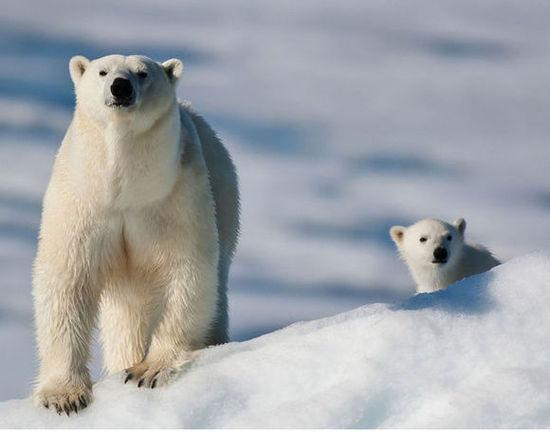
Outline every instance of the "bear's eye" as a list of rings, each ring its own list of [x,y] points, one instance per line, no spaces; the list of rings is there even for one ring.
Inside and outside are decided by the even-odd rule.
[[[139,71],[141,72],[137,72],[137,76],[142,79],[146,78],[148,74],[144,71]]]
[[[104,70],[101,70],[99,73],[100,76],[106,76],[107,74],[108,73]]]
[[[423,243],[427,241],[427,238],[426,237],[422,237],[419,239],[421,243]]]
[[[447,238],[448,241],[451,241],[452,239],[452,235],[448,235]]]

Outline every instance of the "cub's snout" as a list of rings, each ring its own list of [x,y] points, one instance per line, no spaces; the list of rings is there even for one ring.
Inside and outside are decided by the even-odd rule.
[[[442,264],[446,263],[448,258],[448,252],[446,248],[442,247],[436,247],[433,253],[433,263]]]

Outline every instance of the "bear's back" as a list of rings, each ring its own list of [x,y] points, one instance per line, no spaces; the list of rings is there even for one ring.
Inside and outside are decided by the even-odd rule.
[[[219,296],[217,321],[211,334],[209,344],[216,344],[228,342],[227,325],[228,327],[227,282],[229,269],[237,244],[240,225],[239,218],[240,210],[237,172],[229,153],[214,131],[202,116],[193,111],[188,103],[184,103],[179,105],[184,115],[191,117],[201,144],[202,152],[207,168],[216,211],[216,221],[218,230],[220,257],[218,268],[218,290]]]
[[[500,261],[494,257],[492,253],[488,249],[483,246],[474,244],[464,244],[464,248],[459,270],[459,279],[461,279],[473,275],[485,272],[496,266],[500,265]]]

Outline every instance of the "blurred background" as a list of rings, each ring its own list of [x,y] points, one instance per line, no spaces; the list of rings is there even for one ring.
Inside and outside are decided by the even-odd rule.
[[[550,3],[542,0],[380,1],[234,1],[40,1],[1,1],[0,32],[0,294],[0,400],[27,396],[36,368],[32,318],[31,275],[42,202],[55,154],[72,115],[75,100],[67,66],[72,55],[81,54],[93,59],[110,53],[143,54],[159,61],[178,56],[186,66],[177,94],[206,117],[230,149],[239,171],[242,197],[242,235],[230,281],[231,333],[234,340],[247,340],[298,321],[327,316],[373,302],[393,302],[411,294],[415,289],[404,265],[398,259],[387,232],[393,224],[407,225],[423,217],[466,218],[468,239],[488,245],[503,261],[548,246],[550,233]],[[95,378],[100,374],[100,351],[96,345],[93,369]]]

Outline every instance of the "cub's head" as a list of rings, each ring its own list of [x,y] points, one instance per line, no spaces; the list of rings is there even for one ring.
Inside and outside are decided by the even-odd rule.
[[[395,226],[391,228],[390,233],[391,237],[397,246],[402,258],[407,262],[415,266],[427,266],[444,268],[449,267],[460,255],[464,242],[464,236],[466,225],[465,219],[458,219],[452,224],[433,219],[424,219],[409,227]]]
[[[162,63],[158,63],[144,56],[134,55],[129,56],[115,55],[110,55],[94,60],[90,60],[82,56],[76,56],[71,59],[69,64],[70,74],[75,87],[77,107],[97,122],[104,124],[114,120],[122,119],[144,121],[149,124],[165,113],[175,100],[175,86],[184,69],[181,60],[172,59]]]

